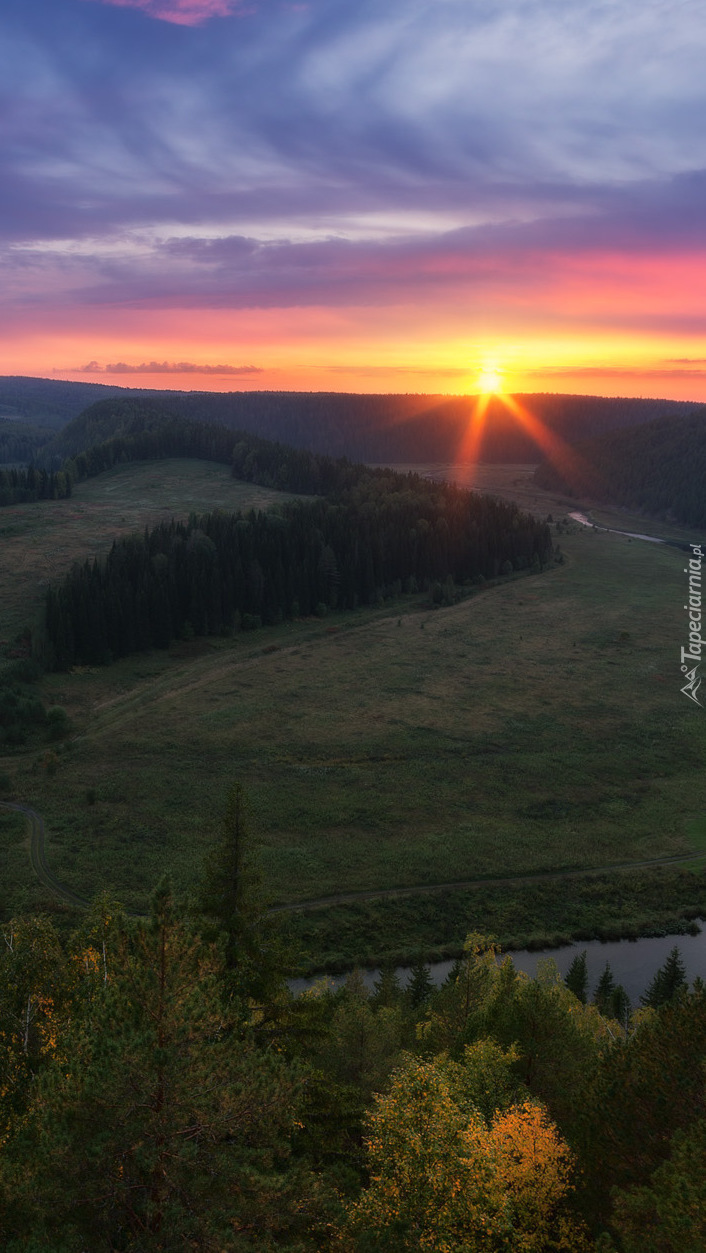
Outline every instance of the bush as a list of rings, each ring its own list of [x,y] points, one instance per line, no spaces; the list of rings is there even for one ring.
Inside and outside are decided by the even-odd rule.
[[[66,711],[63,707],[57,706],[52,706],[47,712],[47,720],[50,739],[57,739],[68,733],[70,729],[70,721]]]

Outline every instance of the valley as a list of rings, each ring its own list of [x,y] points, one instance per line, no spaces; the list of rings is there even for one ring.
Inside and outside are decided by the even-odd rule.
[[[229,785],[240,780],[251,797],[266,897],[273,907],[344,894],[569,871],[686,855],[706,847],[706,830],[698,801],[703,778],[704,723],[679,693],[678,646],[682,628],[679,551],[561,523],[562,565],[477,591],[456,605],[431,610],[421,595],[323,619],[306,619],[222,638],[184,642],[112,664],[46,675],[41,684],[47,703],[67,709],[72,735],[51,754],[27,752],[3,760],[14,794],[45,817],[49,863],[58,880],[83,897],[107,887],[138,912],[166,866],[181,891],[192,889],[214,836]],[[17,539],[11,612],[36,600],[42,578],[68,558],[104,549],[117,530],[206,507],[262,507],[279,494],[230,480],[225,467],[177,461],[126,466],[78,485],[71,501],[42,502],[12,511],[27,528]],[[528,467],[483,467],[483,485],[527,505],[532,491]],[[35,906],[43,892],[17,859],[27,854],[15,841],[6,853],[14,868],[10,879]],[[562,499],[535,492],[535,509],[562,518]],[[309,937],[328,922],[320,910],[293,925]],[[430,933],[443,908],[433,894],[425,897]],[[590,893],[597,924],[612,918],[607,889],[604,916]],[[504,939],[523,938],[525,930],[504,920]],[[698,896],[701,870],[696,862],[691,881]],[[370,937],[371,954],[388,942]]]

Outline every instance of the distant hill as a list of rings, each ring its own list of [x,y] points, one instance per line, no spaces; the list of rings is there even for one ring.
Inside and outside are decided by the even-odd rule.
[[[255,431],[261,436],[338,457],[370,462],[446,462],[456,460],[467,434],[476,398],[467,396],[330,394],[322,393],[253,393],[177,395],[169,402],[174,411],[199,420],[221,421],[236,429]],[[658,417],[691,412],[697,405],[687,402],[518,393],[516,399],[530,414],[569,443],[616,429],[635,426]],[[545,453],[523,422],[510,411],[501,398],[491,398],[485,416],[481,460],[488,462],[533,462],[541,459]]]
[[[127,389],[94,383],[78,383],[20,376],[0,376],[0,418],[13,419],[23,419],[28,422],[58,430],[90,404],[104,397],[119,394]]]
[[[51,426],[64,437],[53,439],[49,452],[59,459],[86,449],[95,441],[87,430],[83,447],[78,447],[79,427],[68,432],[63,429],[92,403],[111,398],[129,401],[139,398],[153,405],[166,404],[170,411],[188,419],[216,423],[308,450],[370,462],[406,462],[453,461],[459,454],[474,406],[475,397],[426,395],[373,395],[348,393],[240,392],[220,393],[156,391],[27,378],[0,378],[0,415],[20,414],[31,421]],[[530,414],[569,443],[642,424],[663,416],[684,416],[700,407],[694,402],[593,397],[550,394],[518,394],[517,399]],[[512,415],[501,399],[493,398],[488,406],[481,457],[486,462],[510,461],[531,462],[542,459],[542,450],[523,423]],[[99,440],[113,437],[107,426],[98,435]]]
[[[640,510],[647,514],[673,519],[688,526],[706,527],[706,406],[689,416],[656,420],[631,430],[616,431],[600,438],[577,444],[568,456],[554,463],[544,462],[535,471],[535,480],[540,486],[590,500],[605,502]]]

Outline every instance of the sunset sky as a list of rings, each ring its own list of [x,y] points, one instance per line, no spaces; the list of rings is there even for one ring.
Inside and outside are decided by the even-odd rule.
[[[706,399],[706,6],[702,0],[94,0],[3,0],[0,22],[2,69],[0,372],[161,388],[473,393],[496,372],[506,390]]]

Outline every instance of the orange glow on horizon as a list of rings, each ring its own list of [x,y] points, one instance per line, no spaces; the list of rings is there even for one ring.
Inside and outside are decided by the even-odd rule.
[[[706,345],[700,322],[696,323],[685,297],[684,306],[694,327],[638,330],[628,326],[608,331],[591,315],[584,324],[554,325],[537,312],[530,331],[517,309],[498,314],[491,310],[483,327],[476,325],[466,306],[425,304],[370,307],[225,310],[160,309],[122,308],[65,308],[59,319],[49,303],[39,312],[33,306],[31,327],[18,317],[3,329],[0,374],[60,379],[161,390],[212,391],[302,391],[434,395],[551,393],[706,401]],[[555,296],[570,311],[577,303],[577,294],[565,288]],[[144,363],[170,363],[169,371],[148,373]],[[183,374],[172,367],[182,361],[192,364]],[[122,372],[111,371],[109,363],[128,363]],[[602,296],[607,304],[614,296],[608,284]],[[475,371],[459,364],[470,361],[482,363]],[[230,372],[220,374],[213,369],[223,362]],[[650,291],[643,293],[645,306],[652,304]]]

